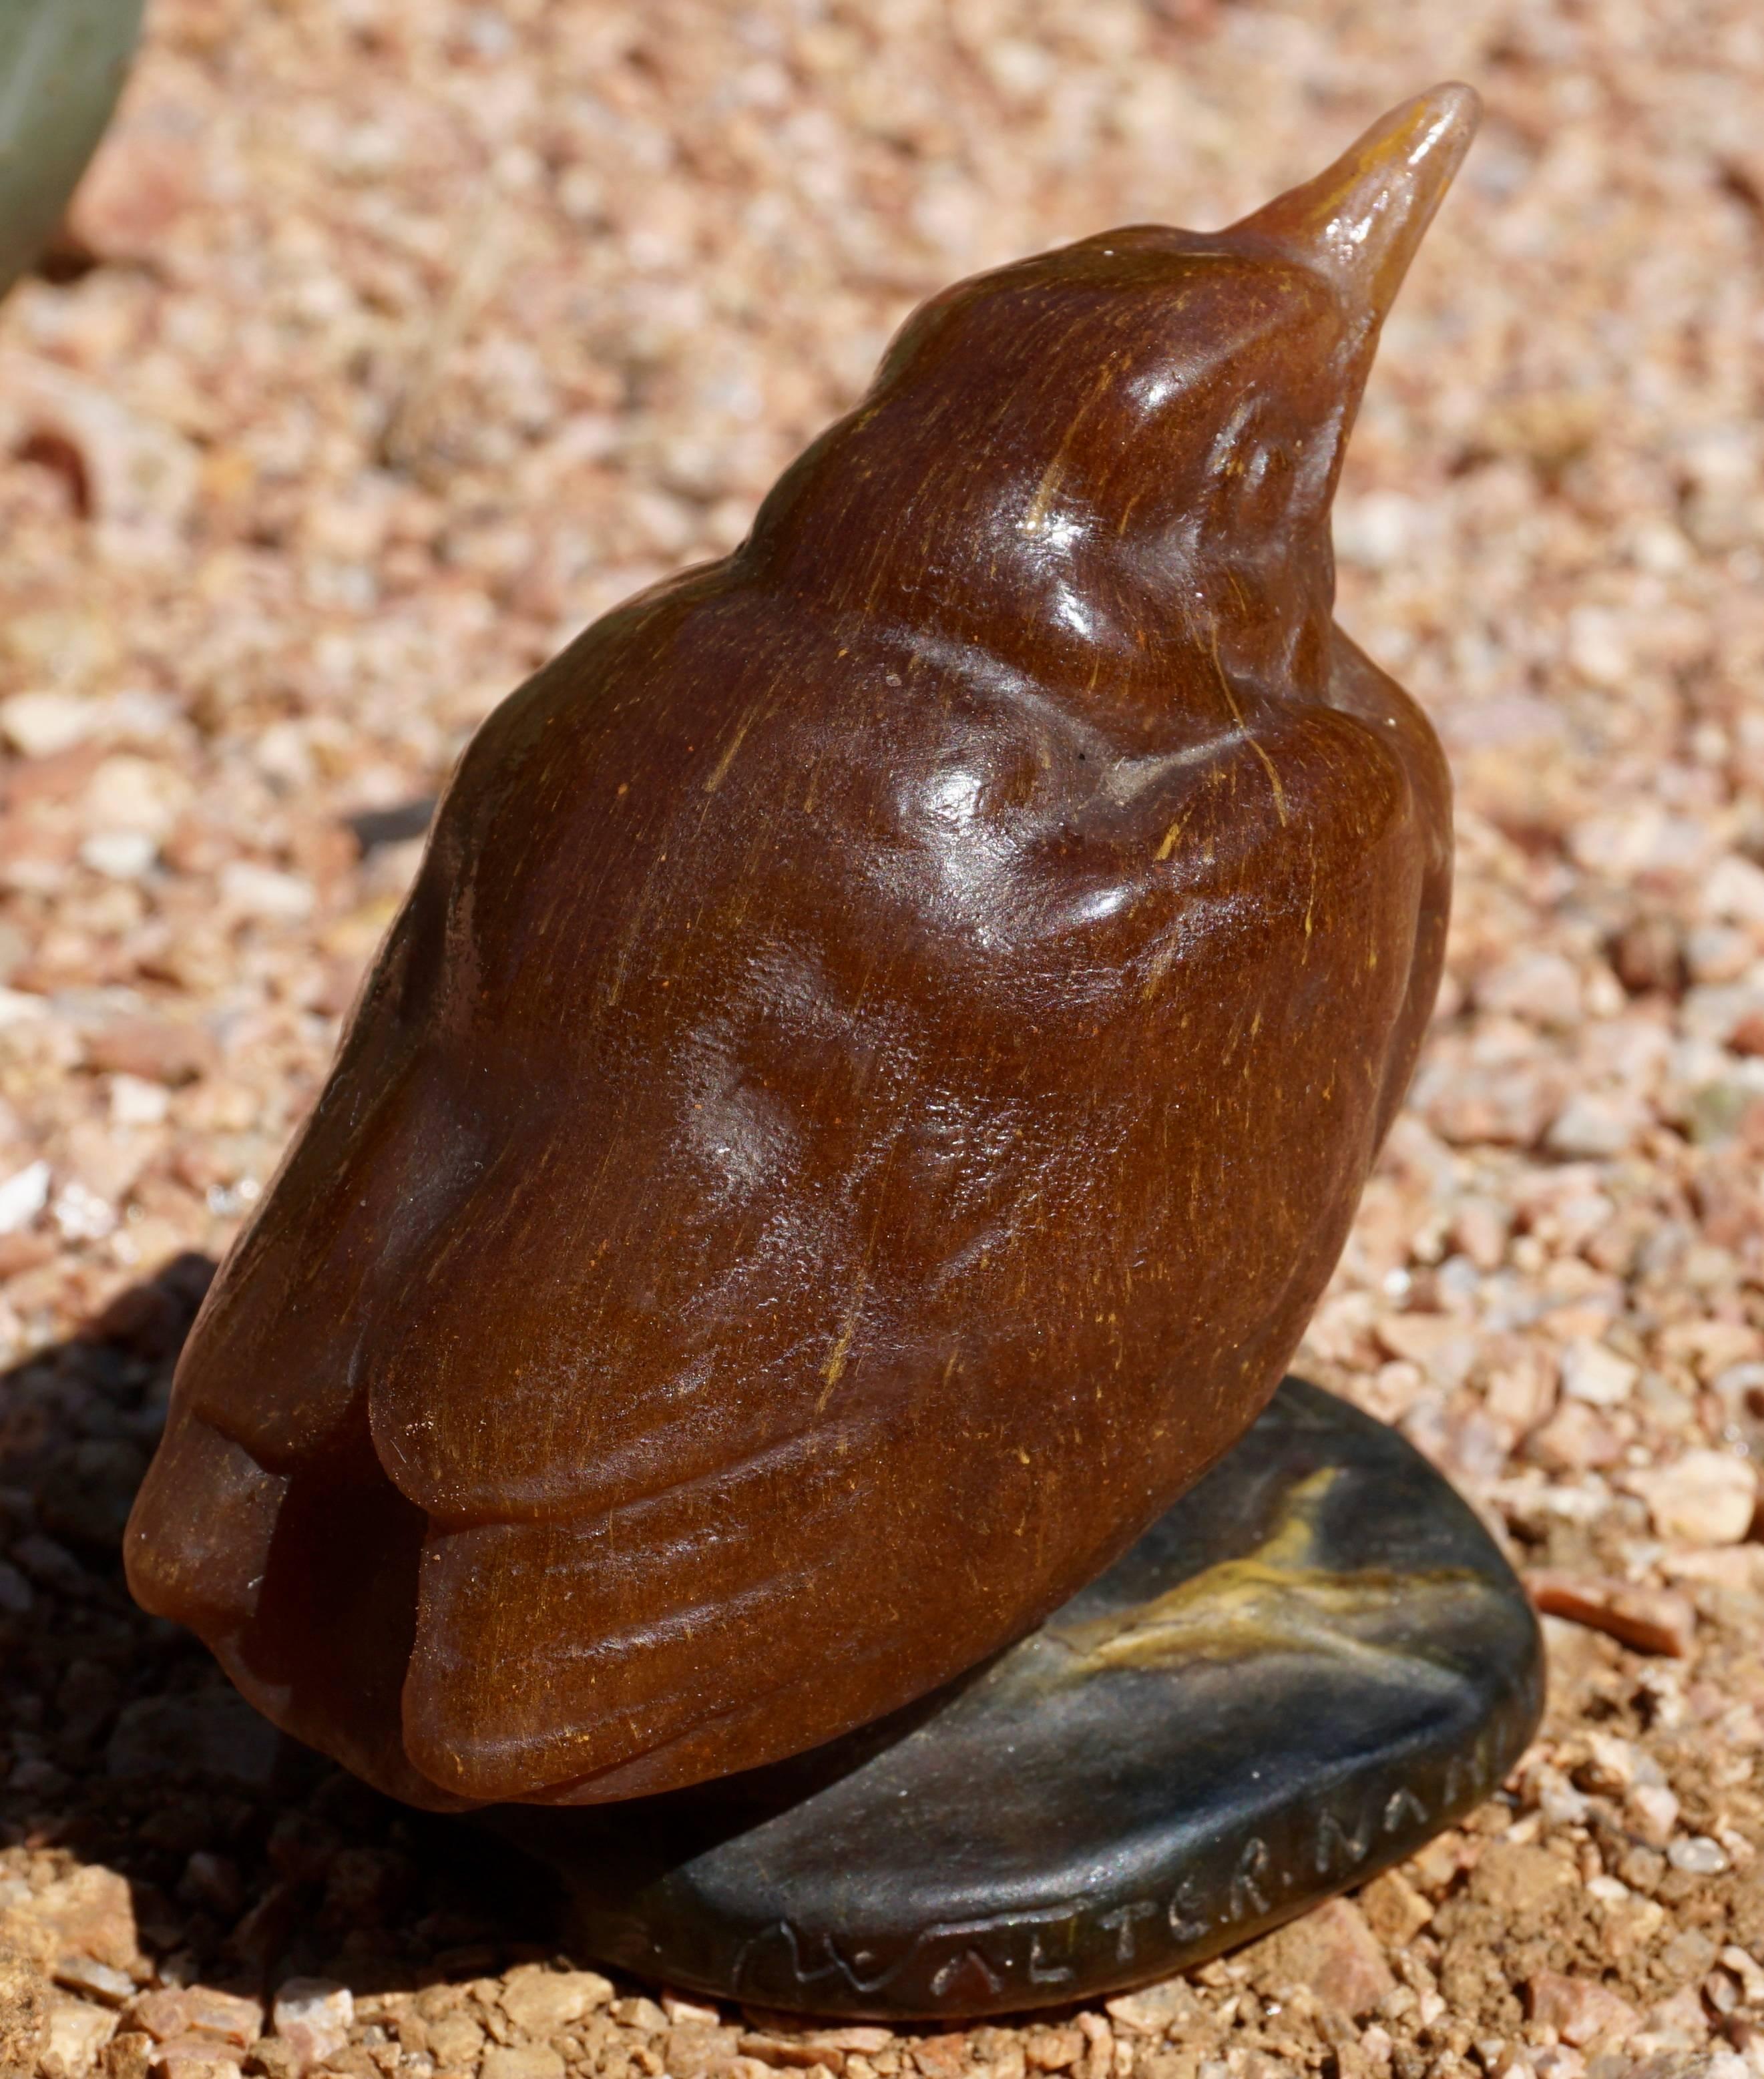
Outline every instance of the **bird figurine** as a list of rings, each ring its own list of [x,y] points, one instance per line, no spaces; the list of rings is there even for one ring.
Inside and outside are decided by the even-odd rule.
[[[1440,972],[1451,868],[1448,772],[1419,709],[1332,623],[1331,494],[1384,316],[1475,126],[1475,95],[1448,85],[1394,110],[1320,176],[1214,234],[1136,224],[963,280],[907,320],[863,398],[785,471],[734,552],[653,587],[594,624],[492,713],[464,754],[320,1098],[211,1290],[178,1370],[166,1431],[127,1534],[128,1579],[144,1606],[194,1628],[261,1712],[390,1793],[422,1806],[592,1803],[669,1790],[798,1753],[927,1693],[1022,1635],[1113,1561],[1249,1427],[1271,1395],[1342,1249],[1368,1170],[1411,1073]]]

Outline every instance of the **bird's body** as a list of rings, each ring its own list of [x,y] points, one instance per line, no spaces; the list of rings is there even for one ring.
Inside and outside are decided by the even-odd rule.
[[[1327,501],[1385,301],[1469,132],[1461,89],[1391,117],[1322,182],[1216,237],[1134,228],[959,285],[909,324],[867,399],[785,475],[742,549],[610,614],[496,711],[469,750],[319,1106],[203,1311],[128,1545],[136,1593],[202,1631],[245,1692],[289,1728],[413,1801],[592,1801],[661,1789],[780,1757],[894,1709],[1018,1636],[1110,1562],[1250,1424],[1273,1389],[1332,1267],[1430,1010],[1443,946],[1450,822],[1444,762],[1419,711],[1331,624]],[[1413,190],[1344,273],[1310,251],[1352,199]]]

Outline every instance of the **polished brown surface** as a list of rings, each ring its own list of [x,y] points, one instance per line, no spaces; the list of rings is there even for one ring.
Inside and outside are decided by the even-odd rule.
[[[383,1787],[415,1801],[596,1801],[661,1789],[788,1755],[902,1704],[1022,1633],[1111,1561],[1256,1418],[1336,1259],[1373,1154],[1408,1077],[1438,978],[1449,881],[1448,778],[1426,720],[1331,623],[1330,495],[1382,316],[1473,126],[1474,97],[1447,87],[1399,108],[1320,178],[1220,235],[1127,228],[957,285],[909,321],[865,399],[785,473],[742,548],[608,615],[499,709],[470,748],[320,1105],[216,1285],[182,1364],[169,1428],[130,1526],[129,1577],[144,1604],[196,1627],[260,1709]]]

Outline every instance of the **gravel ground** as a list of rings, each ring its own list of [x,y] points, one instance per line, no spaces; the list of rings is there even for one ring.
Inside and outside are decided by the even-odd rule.
[[[479,2079],[653,2075],[1255,2079],[1304,2068],[1352,2078],[1764,2073],[1764,1546],[1753,1536],[1764,1375],[1764,29],[1754,0],[1299,0],[1286,6],[1195,0],[154,0],[148,51],[52,267],[0,311],[0,2075],[232,2079],[236,2069]],[[1550,1717],[1505,1793],[1412,1863],[1272,1943],[1107,2008],[960,2034],[816,2033],[570,1970],[504,1871],[261,1734],[184,1637],[132,1611],[115,1547],[194,1299],[320,1080],[357,977],[412,872],[429,802],[475,721],[575,628],[640,584],[734,544],[773,473],[859,387],[903,312],[951,276],[1126,219],[1221,223],[1319,164],[1387,102],[1453,73],[1483,90],[1490,120],[1390,327],[1337,510],[1344,623],[1429,705],[1460,783],[1460,895],[1440,1020],[1302,1364],[1407,1430],[1478,1503],[1553,1613]]]

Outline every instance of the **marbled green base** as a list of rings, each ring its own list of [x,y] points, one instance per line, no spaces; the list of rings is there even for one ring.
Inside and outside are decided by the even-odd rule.
[[[34,261],[49,241],[114,109],[140,31],[144,0],[0,0],[0,295]]]
[[[1540,1638],[1520,1586],[1467,1505],[1395,1433],[1310,1385],[1289,1379],[1249,1436],[1117,1564],[1019,1645],[936,1698],[786,1765],[665,1797],[571,1811],[507,1807],[486,1817],[564,1876],[576,1950],[665,1983],[773,2008],[892,2021],[1009,2012],[1119,1989],[1227,1949],[1404,1856],[1495,1787],[1529,1738],[1542,1705]]]

